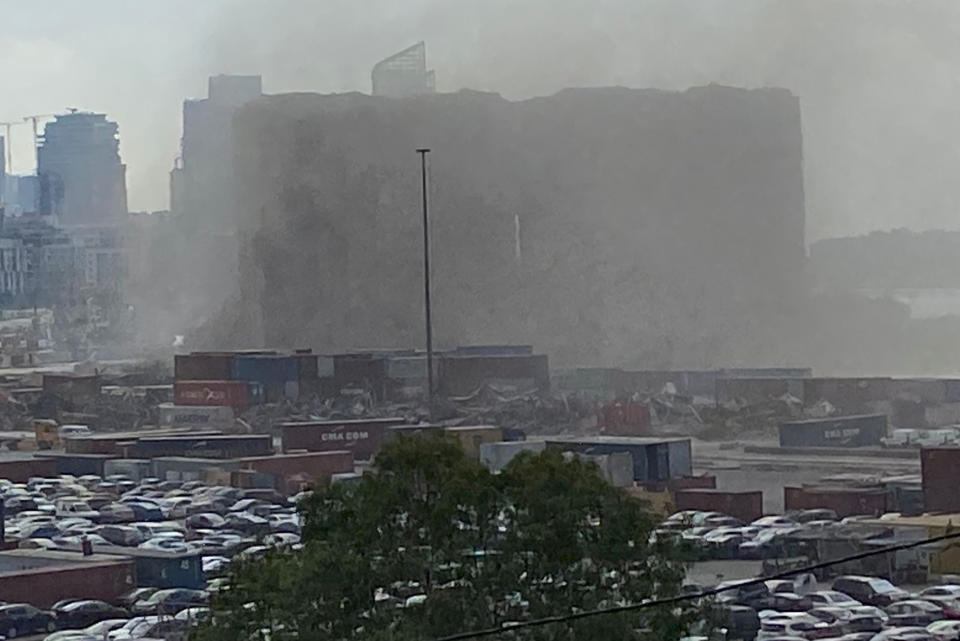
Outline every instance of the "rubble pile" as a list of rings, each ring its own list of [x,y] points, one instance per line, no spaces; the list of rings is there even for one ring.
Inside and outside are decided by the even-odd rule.
[[[455,412],[455,418],[447,421],[453,424],[497,425],[505,429],[520,430],[527,434],[570,432],[582,432],[586,428],[595,424],[597,403],[575,394],[560,396],[545,396],[532,391],[518,394],[505,394],[486,384],[469,396],[449,399],[450,405]]]

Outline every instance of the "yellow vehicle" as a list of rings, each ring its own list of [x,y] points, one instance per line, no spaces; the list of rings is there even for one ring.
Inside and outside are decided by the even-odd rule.
[[[61,444],[59,436],[59,427],[56,421],[48,419],[35,419],[34,422],[37,448],[43,450],[58,448]]]

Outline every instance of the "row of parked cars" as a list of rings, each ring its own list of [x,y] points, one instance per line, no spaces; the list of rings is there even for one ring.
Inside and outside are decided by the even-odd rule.
[[[84,598],[65,599],[44,610],[29,604],[0,604],[0,635],[9,638],[48,632],[47,641],[123,641],[127,639],[185,639],[190,625],[211,615],[208,606],[211,594],[225,587],[224,572],[235,558],[258,557],[274,547],[299,548],[301,524],[295,506],[304,495],[285,497],[272,490],[251,490],[151,478],[136,481],[124,476],[60,476],[51,478],[34,478],[23,484],[0,479],[0,494],[5,506],[4,533],[24,548],[79,549],[89,546],[96,552],[123,553],[123,548],[197,554],[202,558],[206,589],[139,587],[112,603]]]
[[[928,586],[911,593],[878,576],[846,575],[820,585],[812,574],[802,574],[791,580],[759,580],[727,581],[712,587],[719,590],[715,600],[725,620],[725,640],[798,641],[827,638],[832,641],[960,641],[960,583]],[[790,532],[841,526],[842,522],[825,510],[809,510],[782,516],[768,516],[747,525],[733,525],[730,517],[713,512],[684,512],[673,515],[662,524],[658,536],[682,536],[693,528],[709,528],[706,535],[720,528],[738,528],[742,532],[770,532],[774,541]],[[707,586],[690,585],[685,587],[692,595],[707,590]]]
[[[125,595],[115,604],[89,599],[65,599],[53,604],[48,611],[25,603],[0,605],[0,635],[8,639],[40,633],[51,633],[45,638],[50,641],[94,641],[173,637],[175,632],[185,633],[190,624],[208,618],[211,612],[207,606],[210,596],[207,590],[138,588]]]
[[[58,547],[82,545],[86,541],[93,545],[108,545],[227,557],[246,551],[250,553],[263,552],[269,545],[298,545],[301,525],[293,502],[271,490],[245,490],[221,486],[206,486],[196,481],[180,482],[147,478],[138,484],[124,477],[37,478],[21,485],[0,479],[0,493],[6,509],[5,530],[7,538],[19,538],[22,547]]]
[[[709,511],[683,511],[670,516],[654,532],[654,537],[676,537],[694,547],[703,558],[726,559],[763,559],[781,556],[783,547],[782,543],[787,537],[801,532],[820,531],[842,527],[858,517],[839,519],[834,511],[826,509],[810,509],[780,515],[764,516],[748,524],[724,513]]]

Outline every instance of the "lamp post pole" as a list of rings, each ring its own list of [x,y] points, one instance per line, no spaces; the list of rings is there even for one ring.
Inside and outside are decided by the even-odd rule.
[[[428,196],[427,155],[431,150],[427,148],[421,148],[416,150],[420,156],[421,162],[422,194],[422,206],[424,271],[425,336],[426,340],[427,362],[427,397],[429,416],[432,423],[434,410],[434,399],[432,327],[430,269],[429,219],[428,212]]]

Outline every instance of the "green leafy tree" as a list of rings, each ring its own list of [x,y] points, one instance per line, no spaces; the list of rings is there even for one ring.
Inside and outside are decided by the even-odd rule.
[[[353,484],[335,484],[318,489],[301,507],[305,519],[302,550],[273,552],[264,559],[235,565],[229,579],[229,588],[215,597],[213,621],[194,632],[199,641],[315,639],[430,639],[457,632],[628,604],[676,595],[684,575],[685,554],[671,543],[649,541],[655,521],[640,501],[605,483],[593,465],[552,451],[518,457],[498,476],[464,455],[457,442],[441,436],[400,437],[387,445],[376,459],[376,471]],[[700,614],[690,603],[681,607],[645,609],[505,632],[516,639],[677,639]]]

